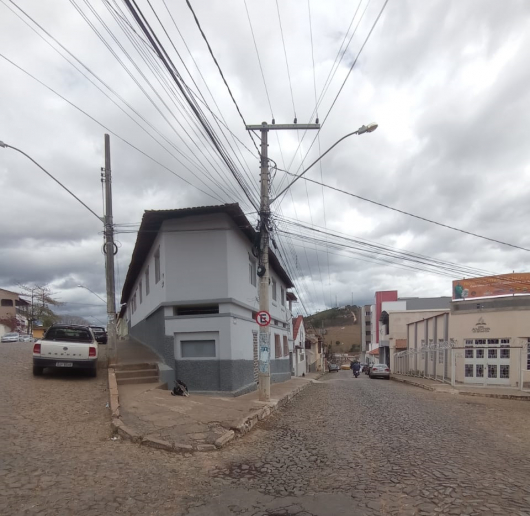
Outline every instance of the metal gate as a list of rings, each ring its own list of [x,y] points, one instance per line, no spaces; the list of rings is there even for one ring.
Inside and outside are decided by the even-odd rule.
[[[464,383],[471,383],[487,385],[510,385],[510,339],[504,338],[499,339],[466,339],[464,353]]]

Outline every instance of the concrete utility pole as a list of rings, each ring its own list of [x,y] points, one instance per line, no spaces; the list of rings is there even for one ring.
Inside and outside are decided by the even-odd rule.
[[[116,342],[117,338],[116,331],[115,283],[114,258],[115,250],[112,205],[112,186],[111,171],[110,148],[110,137],[106,133],[104,137],[105,147],[105,166],[103,169],[102,179],[105,185],[105,241],[106,271],[107,309],[107,323],[109,362],[115,365],[117,357]]]
[[[261,153],[260,170],[261,192],[260,215],[260,267],[258,271],[260,277],[259,292],[259,304],[260,312],[264,311],[270,314],[269,285],[270,281],[269,266],[269,233],[268,235],[270,212],[269,183],[270,183],[268,149],[268,131],[273,130],[297,130],[320,129],[320,124],[268,124],[264,122],[260,125],[248,125],[245,129],[254,131],[259,130],[261,134]],[[270,349],[271,345],[270,338],[270,327],[266,326],[260,326],[259,333],[259,382],[258,389],[260,401],[270,401]]]

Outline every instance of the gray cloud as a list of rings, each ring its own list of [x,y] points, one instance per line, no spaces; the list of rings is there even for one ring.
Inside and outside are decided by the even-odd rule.
[[[375,133],[345,140],[308,173],[309,177],[368,198],[457,227],[530,248],[525,222],[530,216],[527,199],[530,153],[526,140],[529,113],[529,3],[519,0],[504,4],[491,0],[482,3],[410,0],[390,2],[306,160],[301,160],[314,136],[286,132],[270,138],[270,156],[282,167],[303,168],[343,135],[374,119],[381,125]],[[0,50],[116,133],[198,187],[226,202],[245,199],[235,182],[199,134],[196,127],[139,59],[135,58],[171,111],[165,107],[135,70],[136,76],[174,127],[174,131],[67,1],[53,6],[30,0],[18,3],[107,82],[170,141],[159,140],[182,162],[176,160],[4,7],[0,5]],[[15,287],[18,282],[49,283],[66,303],[60,310],[105,319],[105,308],[93,294],[75,285],[83,284],[105,297],[101,226],[95,218],[28,160],[8,149],[0,149],[0,217],[0,287]],[[28,153],[98,213],[102,212],[100,169],[103,165],[103,135],[106,130],[0,58],[2,112],[0,138]],[[275,209],[278,214],[412,252],[495,272],[526,269],[527,253],[457,233],[300,181]],[[281,237],[298,280],[301,296],[310,311],[334,302],[367,302],[377,289],[398,289],[402,295],[447,295],[451,279],[362,260],[334,249],[328,253],[307,242],[305,251],[296,240],[296,258],[288,241]],[[272,119],[243,3],[215,0],[194,7],[248,124]],[[138,223],[144,210],[213,204],[218,202],[184,182],[116,137],[111,135],[115,222],[119,224]],[[271,102],[277,122],[290,122],[294,115],[276,9],[274,4],[248,2]],[[298,119],[307,122],[314,107],[313,70],[306,5],[279,1]],[[311,0],[317,92],[322,89],[357,5]],[[169,6],[231,130],[250,148],[254,149],[185,3]],[[322,122],[381,5],[372,1],[318,111]],[[161,2],[152,2],[211,108],[218,112]],[[136,234],[120,232],[117,236],[121,246],[117,258],[118,284],[124,281]],[[189,84],[196,89],[144,1],[139,3]],[[254,189],[258,181],[258,158],[242,148],[244,166]],[[96,7],[132,57],[137,54],[102,5]],[[277,187],[283,176],[279,171],[274,182]],[[110,44],[126,60],[115,42]]]

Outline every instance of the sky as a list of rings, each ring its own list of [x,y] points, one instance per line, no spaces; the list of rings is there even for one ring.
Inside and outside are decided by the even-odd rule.
[[[348,303],[369,304],[377,290],[397,290],[402,297],[451,295],[451,280],[481,274],[527,271],[530,167],[527,129],[530,124],[530,4],[524,0],[430,0],[299,1],[189,0],[232,94],[232,98],[185,1],[152,0],[136,2],[241,175],[255,204],[259,177],[258,139],[245,131],[244,122],[310,123],[319,117],[321,131],[277,131],[270,134],[269,156],[279,168],[298,174],[343,136],[373,121],[379,125],[375,132],[346,138],[305,174],[306,178],[367,199],[363,200],[301,179],[272,206],[278,250],[295,282],[301,314]],[[104,133],[110,133],[114,215],[119,250],[116,256],[117,299],[126,274],[143,211],[239,202],[253,223],[257,220],[254,207],[203,132],[175,86],[121,0],[0,0],[0,140],[27,153],[99,215],[103,213],[101,170],[104,164]],[[97,324],[105,322],[105,276],[101,222],[25,156],[12,149],[0,149],[0,287],[17,291],[19,284],[49,285],[61,305],[57,311],[84,317]],[[402,214],[368,200],[514,246],[486,240]],[[272,192],[279,192],[293,177],[280,170],[273,172]],[[343,246],[360,243],[385,247],[354,254]],[[412,256],[415,261],[388,258],[389,247]]]

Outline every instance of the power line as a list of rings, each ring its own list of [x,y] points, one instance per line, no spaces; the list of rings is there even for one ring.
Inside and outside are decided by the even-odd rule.
[[[266,82],[262,65],[259,53],[255,36],[247,4],[246,0],[244,0],[244,3],[249,24],[252,36],[257,57],[262,78],[270,110],[272,119],[274,120],[274,115],[270,98],[269,93]]]
[[[97,218],[101,223],[103,218],[98,215],[86,204],[70,190],[57,179],[49,172],[30,156],[23,151],[0,140],[0,148],[10,148],[18,152],[26,157],[31,161],[44,172],[53,180],[58,184],[65,190]],[[0,57],[3,57],[0,53]]]
[[[230,88],[227,82],[220,66],[213,52],[209,42],[204,32],[189,0],[185,0],[193,16],[197,26],[207,46],[209,52],[216,65],[225,85],[234,104],[240,117],[245,127],[247,124],[236,101]],[[258,153],[259,153],[259,150],[254,139],[252,139]]]
[[[224,202],[217,197],[208,193],[195,185],[166,166],[119,135],[93,117],[85,111],[66,98],[24,69],[2,54],[0,52],[0,57],[1,57],[15,67],[56,95],[89,118],[101,127],[114,136],[149,159],[180,179],[189,185],[195,188],[210,197],[222,203]]]
[[[291,78],[290,71],[287,54],[285,42],[282,25],[278,0],[276,0],[276,4],[279,24],[282,42],[284,53],[287,71],[289,85],[292,103],[294,114],[295,119],[297,118],[295,105]]]
[[[135,0],[124,0],[129,10],[149,41],[158,56],[192,110],[224,161],[247,197],[253,207],[257,209],[257,203],[250,193],[244,180],[223,148],[221,143],[209,123],[205,118],[199,107],[194,100],[185,90],[182,79],[171,59],[167,53],[142,12],[137,5]]]
[[[180,154],[192,164],[198,168],[200,167],[179,150],[176,146],[137,111],[118,93],[86,65],[81,61],[60,42],[27,13],[14,3],[13,5],[20,11],[51,39],[58,45],[105,87],[120,100],[135,114]],[[5,4],[4,0],[0,0],[23,22],[36,34],[101,92],[141,129],[148,135],[182,166],[191,173],[195,175],[193,171],[158,140],[141,124],[136,120],[105,91],[70,60],[64,55],[21,17],[9,5]],[[211,188],[199,178],[207,188]],[[212,197],[222,202],[220,198]]]
[[[432,220],[382,203],[375,201],[369,199],[323,183],[308,178],[304,176],[302,179],[320,185],[324,187],[344,194],[370,203],[420,220],[446,228],[455,231],[482,239],[492,242],[511,247],[513,248],[530,252],[530,249],[519,246],[475,233]],[[285,170],[279,169],[279,170],[293,176],[297,175]]]

